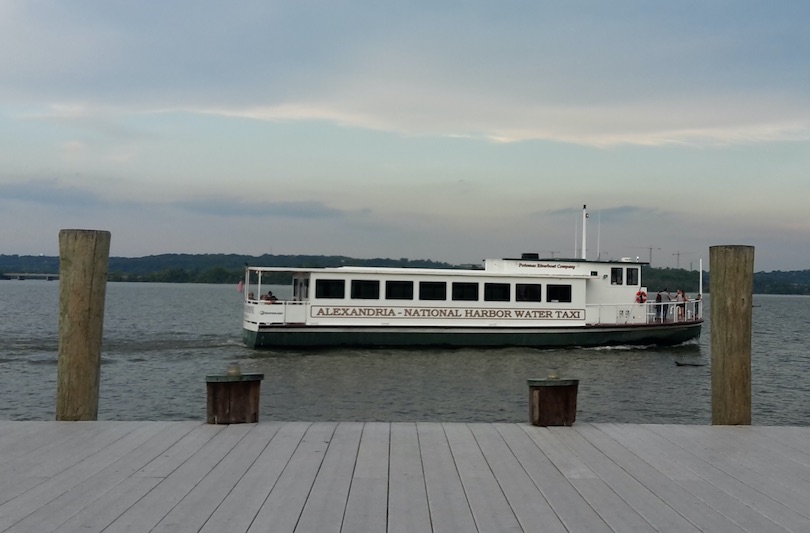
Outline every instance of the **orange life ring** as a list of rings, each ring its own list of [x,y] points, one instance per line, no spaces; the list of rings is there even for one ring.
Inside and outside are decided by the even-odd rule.
[[[636,294],[636,303],[645,303],[647,300],[647,293],[644,291],[638,291]]]

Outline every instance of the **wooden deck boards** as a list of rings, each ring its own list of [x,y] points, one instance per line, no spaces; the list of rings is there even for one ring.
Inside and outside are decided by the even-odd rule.
[[[314,532],[578,532],[810,532],[810,427],[733,427],[608,424],[577,424],[573,427],[541,428],[523,424],[286,422],[218,426],[197,422],[0,422],[0,532]]]

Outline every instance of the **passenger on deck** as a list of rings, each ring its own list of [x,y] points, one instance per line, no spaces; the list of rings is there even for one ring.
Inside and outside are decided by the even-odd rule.
[[[662,296],[661,291],[658,291],[655,300],[656,304],[655,305],[655,316],[656,322],[660,322],[662,315]]]
[[[685,294],[683,290],[679,289],[677,291],[676,300],[677,314],[678,320],[683,320],[685,316],[685,308],[687,299]]]
[[[262,295],[262,300],[269,303],[274,303],[277,301],[277,297],[271,292],[273,291],[268,291],[267,295]]]
[[[662,313],[662,321],[666,323],[669,312],[670,302],[672,301],[672,297],[667,288],[664,288],[663,292],[661,293],[663,306]]]

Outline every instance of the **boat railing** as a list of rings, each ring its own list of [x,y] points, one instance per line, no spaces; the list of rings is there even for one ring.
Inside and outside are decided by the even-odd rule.
[[[608,304],[588,305],[587,318],[588,323],[609,324],[637,324],[674,323],[694,321],[703,318],[703,311],[702,300],[692,300],[685,302],[658,303],[654,302],[622,304]],[[288,300],[277,300],[273,301],[249,299],[246,302],[250,311],[251,321],[268,324],[299,324],[306,323],[310,305],[310,301]]]
[[[702,300],[692,300],[685,302],[679,302],[659,303],[653,302],[622,304],[596,304],[588,306],[588,322],[600,324],[644,324],[688,322],[698,320],[703,318]]]
[[[277,299],[277,300],[246,299],[246,303],[251,306],[256,305],[256,310],[252,313],[256,322],[263,323],[280,323],[284,324],[305,323],[310,302],[306,301]]]
[[[702,300],[698,299],[684,302],[647,302],[647,320],[648,323],[671,323],[695,321],[703,318],[703,311]]]

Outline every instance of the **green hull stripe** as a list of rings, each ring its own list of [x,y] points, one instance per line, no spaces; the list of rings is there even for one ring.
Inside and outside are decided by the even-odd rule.
[[[470,330],[456,331],[446,329],[409,331],[400,329],[329,328],[325,330],[292,328],[275,328],[269,331],[254,332],[243,328],[243,341],[250,348],[360,346],[441,346],[464,347],[504,347],[509,346],[542,348],[579,346],[586,347],[625,345],[676,345],[700,337],[702,322],[662,327],[599,328],[593,327],[586,328],[556,329],[552,331],[507,331],[501,330],[481,331]]]

